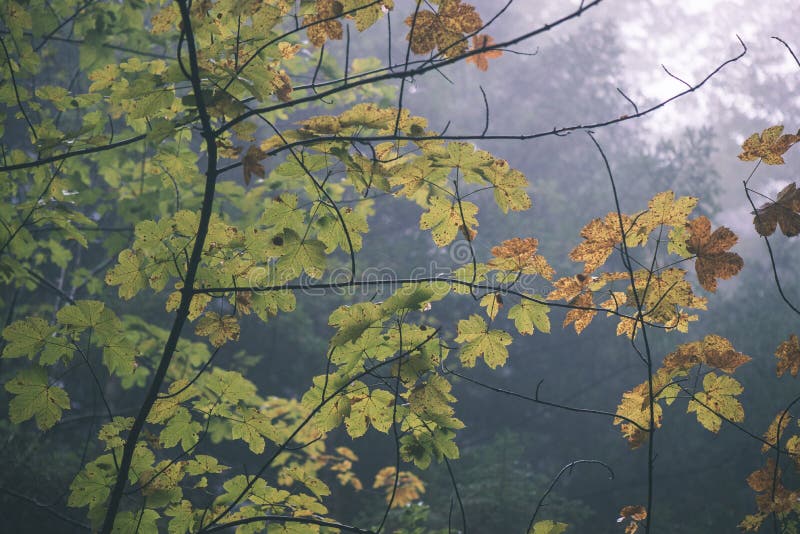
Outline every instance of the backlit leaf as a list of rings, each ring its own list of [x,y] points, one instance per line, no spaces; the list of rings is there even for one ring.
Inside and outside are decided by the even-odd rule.
[[[214,312],[207,312],[197,323],[195,329],[195,334],[202,336],[208,336],[211,343],[214,347],[219,347],[228,341],[235,341],[239,339],[240,327],[238,321],[235,316],[225,315],[220,315]]]
[[[504,365],[508,357],[508,351],[506,347],[512,343],[511,336],[506,332],[499,330],[489,330],[484,320],[478,315],[472,314],[469,319],[459,321],[458,328],[458,335],[454,341],[461,343],[460,357],[462,364],[466,367],[474,367],[478,357],[483,356],[485,363],[491,368]]]
[[[718,376],[714,373],[709,373],[704,377],[703,384],[704,391],[695,394],[696,400],[691,400],[686,411],[696,413],[698,422],[706,429],[716,433],[721,428],[722,420],[718,414],[734,422],[741,422],[744,418],[744,411],[742,405],[735,397],[743,392],[743,388],[739,382],[730,376],[722,375]]]
[[[50,384],[45,369],[37,366],[22,370],[5,384],[5,389],[14,396],[9,403],[9,416],[12,422],[16,424],[34,418],[39,429],[46,430],[50,428],[61,419],[63,411],[70,408],[70,401],[66,391],[60,387]]]
[[[465,61],[469,63],[474,63],[479,70],[484,71],[488,71],[488,60],[497,58],[502,56],[502,51],[497,49],[489,50],[470,56]],[[495,44],[494,40],[491,36],[483,34],[473,36],[473,50],[482,50]]]
[[[697,256],[695,266],[700,284],[708,291],[715,292],[717,287],[717,278],[727,279],[737,274],[743,268],[743,260],[738,254],[726,251],[737,242],[738,238],[732,231],[725,227],[720,227],[710,234],[711,223],[704,215],[691,221],[687,225],[690,235],[687,241],[687,251]]]
[[[465,225],[472,233],[479,223],[475,217],[478,212],[478,206],[468,201],[454,202],[442,197],[434,197],[430,200],[429,211],[421,215],[419,227],[424,230],[430,229],[435,243],[440,247],[450,244],[457,236],[461,227]]]
[[[783,130],[783,126],[773,126],[763,130],[761,134],[755,133],[750,136],[742,145],[743,152],[737,156],[743,161],[748,161],[760,159],[767,164],[772,165],[785,164],[782,156],[789,148],[800,140],[800,135],[794,134],[782,134]]]
[[[529,335],[533,334],[535,329],[545,333],[550,333],[550,321],[548,315],[550,307],[546,305],[526,299],[522,299],[519,303],[511,308],[508,313],[508,318],[514,320],[515,326],[520,333],[524,335]],[[532,297],[539,299],[543,298],[538,295]]]

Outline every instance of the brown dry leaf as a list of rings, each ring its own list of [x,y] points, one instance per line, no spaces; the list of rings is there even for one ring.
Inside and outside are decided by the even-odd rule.
[[[338,40],[342,39],[343,33],[343,27],[340,21],[335,18],[342,14],[343,10],[343,4],[337,0],[317,0],[316,5],[315,14],[307,16],[303,19],[303,24],[308,26],[307,31],[309,39],[315,46],[320,47],[328,40]]]
[[[291,94],[293,90],[291,80],[284,70],[282,70],[275,73],[270,83],[271,83],[274,93],[279,100],[283,102],[287,102],[291,100]]]
[[[405,40],[411,39],[411,50],[416,54],[427,54],[438,48],[445,58],[454,57],[464,53],[468,47],[468,43],[464,38],[465,34],[478,31],[483,25],[481,18],[472,5],[468,4],[462,4],[460,0],[441,0],[437,14],[427,10],[421,10],[417,13],[406,18],[405,23],[413,29],[413,37],[410,31]]]
[[[577,334],[580,334],[591,322],[597,313],[597,311],[589,309],[571,309],[566,315],[562,326],[565,327],[572,323]],[[579,295],[572,301],[572,305],[591,309],[594,305],[591,292],[587,292]]]
[[[723,226],[710,233],[711,223],[704,215],[686,223],[691,236],[687,240],[687,251],[697,256],[695,267],[699,281],[702,287],[711,292],[715,292],[717,288],[717,278],[728,279],[737,274],[743,268],[743,260],[738,254],[726,251],[738,241],[738,237],[729,229]]]
[[[557,280],[553,283],[555,289],[548,294],[547,300],[564,300],[569,302],[579,295],[583,291],[587,288],[588,284],[591,282],[591,278],[582,274],[569,277],[564,277]]]
[[[259,162],[266,158],[266,153],[254,145],[251,145],[248,149],[242,161],[243,177],[245,185],[249,185],[253,175],[254,175],[263,179],[266,176],[264,166]]]
[[[676,350],[665,357],[663,363],[663,368],[670,372],[675,372],[686,371],[701,362],[702,344],[698,341],[679,345]]]
[[[761,452],[765,453],[775,446],[779,443],[779,437],[785,437],[784,431],[793,418],[787,413],[781,410],[775,417],[763,436],[767,443],[762,444]]]
[[[615,246],[622,242],[620,226],[620,219],[617,213],[610,213],[603,219],[597,218],[588,223],[581,231],[581,235],[585,240],[571,251],[569,256],[572,261],[585,263],[584,273],[588,273],[593,271],[604,264],[613,251]],[[622,226],[625,230],[630,227],[630,217],[622,215]]]
[[[800,140],[800,135],[796,134],[785,134],[781,135],[783,131],[783,126],[773,126],[764,130],[760,135],[756,133],[752,134],[742,145],[743,152],[738,157],[743,161],[748,161],[760,159],[765,163],[771,165],[777,165],[785,163],[782,156],[789,148]]]
[[[621,509],[619,513],[620,517],[625,519],[629,519],[635,521],[641,521],[647,518],[647,511],[644,506],[638,505],[636,506],[626,506]]]
[[[701,343],[702,357],[703,361],[708,365],[730,374],[734,372],[740,366],[750,361],[750,357],[734,350],[733,346],[729,340],[717,335],[712,334],[705,337]]]
[[[766,203],[756,210],[753,222],[756,230],[762,236],[772,235],[778,225],[785,236],[792,237],[800,234],[800,192],[796,187],[796,183],[790,183],[777,196],[776,201]]]
[[[788,370],[794,378],[800,369],[800,342],[797,335],[791,334],[788,340],[782,342],[775,353],[776,358],[778,358],[776,373],[779,378]]]
[[[474,63],[480,71],[488,71],[488,60],[500,57],[502,56],[502,50],[493,49],[470,56],[466,60],[467,63]],[[495,43],[494,39],[490,36],[486,35],[473,36],[473,50],[478,50],[493,46]]]
[[[500,245],[493,247],[490,252],[496,257],[489,261],[489,266],[496,269],[518,272],[525,274],[538,274],[549,280],[556,273],[543,256],[536,254],[538,246],[538,240],[534,238],[515,238],[503,241]]]

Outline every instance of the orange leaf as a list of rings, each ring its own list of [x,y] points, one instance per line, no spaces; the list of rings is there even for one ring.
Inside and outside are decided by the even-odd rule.
[[[687,250],[697,256],[695,267],[701,286],[710,292],[715,292],[717,287],[717,278],[727,279],[737,274],[743,268],[743,260],[738,254],[726,251],[737,242],[738,238],[732,231],[725,227],[720,227],[710,234],[711,223],[704,215],[687,223],[690,234],[687,244]]]
[[[569,255],[570,259],[576,262],[585,262],[584,273],[589,273],[604,264],[613,251],[615,246],[622,242],[620,219],[617,213],[610,213],[603,219],[597,218],[588,223],[581,231],[581,235],[585,240],[573,249]],[[622,215],[622,228],[630,228],[630,217]]]
[[[502,50],[493,49],[470,56],[466,60],[467,63],[474,63],[480,71],[488,71],[488,60],[502,56]],[[473,36],[473,50],[485,49],[495,44],[495,42],[493,38],[487,35],[476,36]]]
[[[549,265],[544,257],[536,254],[538,246],[538,240],[534,238],[515,238],[503,241],[500,245],[494,247],[490,250],[495,257],[488,264],[492,268],[529,274],[539,274],[548,280],[552,278],[554,271]]]

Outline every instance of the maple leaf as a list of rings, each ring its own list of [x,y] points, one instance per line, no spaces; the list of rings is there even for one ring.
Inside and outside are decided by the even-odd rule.
[[[50,384],[46,370],[38,365],[23,370],[5,384],[5,389],[14,396],[9,403],[8,415],[11,421],[16,424],[35,417],[39,430],[47,430],[60,420],[64,410],[70,409],[70,402],[67,392],[60,387]]]
[[[555,272],[544,257],[536,254],[538,246],[538,240],[534,238],[515,238],[503,241],[500,245],[494,247],[490,250],[495,257],[487,263],[492,268],[528,274],[538,274],[550,280]]]
[[[714,373],[709,373],[704,377],[703,384],[704,391],[697,393],[694,399],[689,402],[687,409],[687,413],[695,412],[699,423],[708,430],[715,433],[721,428],[722,420],[721,416],[731,421],[738,422],[744,420],[744,411],[742,405],[734,396],[743,393],[743,388],[740,383],[733,378],[725,375],[718,376]]]
[[[623,435],[627,440],[631,448],[636,448],[643,444],[649,434],[647,430],[650,426],[650,406],[648,388],[648,383],[644,382],[631,390],[623,393],[622,399],[616,410],[616,414],[623,417],[614,417],[613,425],[619,425]],[[661,427],[663,409],[659,404],[654,402],[652,405],[655,428]]]
[[[711,292],[715,292],[717,288],[717,278],[727,279],[737,274],[743,268],[743,260],[738,254],[726,251],[737,242],[738,238],[732,231],[723,226],[710,233],[711,223],[704,215],[687,223],[690,235],[687,241],[687,251],[697,256],[695,267],[699,281],[702,287]]]
[[[492,49],[470,56],[466,60],[467,63],[474,63],[479,70],[484,71],[488,71],[488,60],[502,56],[502,50]],[[492,46],[496,43],[491,36],[485,35],[477,35],[473,36],[473,50],[482,50]]]
[[[791,334],[789,339],[781,343],[775,353],[776,358],[778,358],[776,373],[779,378],[788,370],[794,378],[800,369],[800,342],[797,335]]]
[[[457,56],[464,53],[468,49],[468,44],[464,37],[465,33],[477,32],[483,25],[481,18],[472,5],[462,4],[460,0],[442,0],[436,13],[426,10],[421,10],[405,19],[405,24],[413,28],[405,38],[411,41],[411,50],[416,54],[427,54],[438,48],[445,58]]]
[[[800,131],[796,134],[785,134],[781,135],[783,131],[783,126],[773,126],[763,130],[761,134],[755,133],[750,136],[742,145],[743,152],[738,156],[740,160],[745,161],[760,159],[765,163],[771,165],[777,165],[785,163],[782,156],[789,148],[800,140]]]
[[[740,366],[750,361],[750,357],[734,350],[733,346],[730,341],[718,335],[710,334],[705,337],[700,344],[702,361],[709,366],[714,367],[726,373],[731,374]]]
[[[195,329],[195,334],[203,336],[208,336],[211,343],[214,347],[219,347],[229,340],[234,341],[238,340],[240,331],[239,324],[235,317],[227,315],[221,316],[214,312],[207,312],[198,322]]]
[[[586,240],[574,248],[569,255],[572,261],[585,263],[584,273],[589,273],[604,264],[613,251],[615,246],[622,242],[620,227],[620,219],[617,213],[610,213],[603,219],[597,218],[588,223],[581,231],[580,235]],[[630,227],[630,218],[622,214],[622,227],[626,229]]]
[[[385,488],[386,492],[385,498],[387,503],[391,502],[391,508],[401,508],[406,506],[421,498],[422,494],[425,493],[425,486],[421,479],[414,474],[408,471],[401,471],[397,475],[396,467],[390,466],[381,469],[375,476],[373,488]]]
[[[512,344],[511,336],[506,332],[499,330],[489,330],[485,322],[479,315],[473,314],[469,319],[459,321],[458,328],[458,335],[455,339],[456,342],[463,343],[460,353],[461,362],[466,367],[474,367],[479,356],[483,356],[486,364],[491,368],[504,365],[508,357],[508,351],[506,346]]]
[[[484,307],[487,314],[492,321],[493,321],[503,306],[503,301],[502,296],[498,293],[490,293],[483,296],[480,301],[480,306]]]
[[[668,268],[654,274],[645,269],[634,271],[634,278],[637,291],[649,320],[669,324],[681,313],[680,308],[706,309],[707,302],[705,298],[695,296],[690,283],[685,280],[686,271],[682,269]],[[636,302],[630,285],[627,291],[627,302]]]
[[[632,506],[629,505],[622,508],[619,513],[620,516],[617,520],[618,524],[626,520],[630,520],[630,522],[625,529],[625,534],[633,534],[638,531],[639,522],[647,518],[647,510],[642,505]]]
[[[578,335],[589,325],[597,313],[597,310],[575,308],[568,311],[562,324],[563,328],[572,323],[576,332]],[[591,292],[587,292],[581,294],[570,303],[573,305],[582,308],[593,308],[594,304]]]
[[[631,239],[645,240],[650,232],[662,226],[670,226],[674,228],[679,228],[685,225],[689,215],[698,202],[698,197],[684,196],[676,199],[673,191],[664,191],[654,196],[648,203],[648,210],[641,214],[636,220],[632,233],[637,235]]]
[[[800,234],[800,190],[797,190],[795,183],[791,183],[778,193],[776,201],[765,203],[756,210],[753,222],[756,230],[759,234],[766,237],[773,234],[778,225],[785,236],[792,237]]]
[[[348,15],[348,18],[354,18],[356,22],[356,27],[358,31],[363,31],[375,24],[383,15],[394,8],[394,0],[384,0],[377,3],[373,0],[344,0],[345,11],[358,10],[353,14]]]
[[[475,216],[478,212],[478,207],[471,202],[463,201],[459,204],[442,197],[433,197],[430,202],[429,211],[421,215],[419,225],[420,229],[430,229],[435,243],[440,247],[451,243],[456,237],[465,222],[471,233],[478,224]]]
[[[264,166],[259,162],[265,158],[266,158],[266,153],[253,144],[248,149],[242,161],[243,177],[245,185],[249,185],[253,175],[263,179],[266,176]]]
[[[520,333],[524,335],[532,335],[535,328],[545,333],[550,333],[550,321],[548,316],[549,306],[523,298],[520,303],[512,307],[508,313],[508,318],[514,320],[515,326]],[[542,298],[535,294],[534,298]]]
[[[336,19],[343,11],[343,4],[337,0],[316,0],[314,14],[306,16],[303,21],[304,26],[307,26],[307,32],[309,39],[315,46],[320,47],[328,40],[342,40],[343,32],[342,22]]]
[[[527,534],[563,534],[569,526],[568,524],[551,520],[546,520],[542,521],[537,521],[530,529]]]
[[[763,436],[766,443],[762,444],[761,452],[766,453],[772,448],[778,445],[779,441],[779,435],[785,437],[784,431],[793,418],[786,412],[780,411],[775,417],[766,431]]]

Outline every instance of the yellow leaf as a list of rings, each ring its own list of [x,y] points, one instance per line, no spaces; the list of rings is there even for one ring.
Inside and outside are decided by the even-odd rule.
[[[490,250],[495,257],[487,263],[491,268],[528,274],[538,274],[549,280],[556,273],[543,256],[536,254],[538,246],[538,240],[534,238],[515,238],[504,241]]]
[[[740,422],[744,420],[744,411],[742,405],[734,396],[743,393],[743,388],[740,383],[733,378],[725,375],[718,376],[714,373],[710,373],[705,376],[703,383],[704,391],[697,393],[694,399],[689,402],[687,413],[695,412],[698,422],[709,431],[716,433],[721,427],[722,421],[721,416],[731,421]]]
[[[794,134],[785,134],[781,135],[783,131],[783,126],[779,125],[770,127],[762,131],[760,135],[756,133],[752,134],[742,145],[743,152],[737,156],[743,161],[748,161],[760,159],[765,163],[771,165],[785,164],[782,156],[789,148],[800,140],[800,135]]]
[[[207,312],[198,322],[195,329],[195,334],[208,337],[213,346],[219,347],[229,340],[234,341],[238,340],[240,331],[240,327],[237,320],[234,316],[221,316],[213,312]]]

